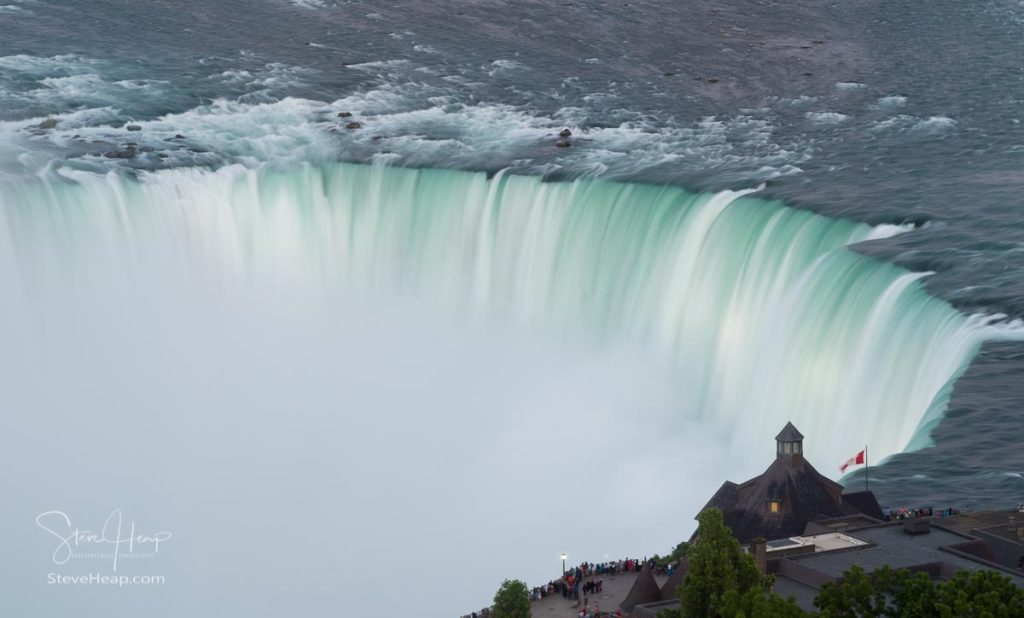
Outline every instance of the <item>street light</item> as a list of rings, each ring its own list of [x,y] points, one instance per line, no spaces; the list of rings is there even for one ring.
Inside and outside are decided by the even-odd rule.
[[[563,577],[565,576],[566,572],[566,559],[567,557],[565,553],[562,553],[561,555],[563,571]]]

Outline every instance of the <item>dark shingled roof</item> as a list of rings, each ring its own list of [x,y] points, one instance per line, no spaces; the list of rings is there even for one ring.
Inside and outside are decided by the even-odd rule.
[[[842,486],[821,474],[799,453],[779,454],[763,474],[741,484],[725,482],[702,510],[712,507],[722,510],[725,522],[743,545],[756,538],[778,539],[802,534],[808,523],[816,520],[861,514],[880,520],[884,517],[873,495],[869,492],[856,492],[844,495]],[[776,439],[782,442],[795,442],[804,438],[791,423],[787,423]],[[778,502],[778,512],[771,512],[771,502]]]
[[[873,493],[869,491],[858,491],[852,492],[844,493],[842,497],[844,503],[858,512],[878,520],[884,520],[884,514]]]
[[[796,442],[804,439],[804,437],[795,427],[791,422],[788,422],[783,429],[776,437],[776,441],[785,442]]]
[[[708,502],[701,510],[702,511],[712,507],[724,510],[734,505],[737,500],[739,486],[731,481],[726,481],[712,497]]]
[[[621,609],[626,612],[632,611],[635,606],[643,604],[657,602],[661,600],[661,592],[648,563],[644,563],[632,587],[624,600],[620,605]]]
[[[741,543],[747,543],[755,537],[774,539],[801,534],[808,522],[817,519],[835,517],[848,513],[843,507],[841,486],[820,474],[802,457],[781,457],[776,459],[764,474],[739,488],[737,501],[724,512],[725,520]],[[773,499],[781,501],[780,513],[770,512],[770,503]]]

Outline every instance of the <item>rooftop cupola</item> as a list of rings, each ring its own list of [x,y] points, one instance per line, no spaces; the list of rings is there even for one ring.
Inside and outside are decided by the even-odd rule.
[[[777,446],[777,458],[799,456],[796,458],[802,458],[802,443],[804,436],[795,428],[791,422],[787,422],[782,431],[776,436]]]

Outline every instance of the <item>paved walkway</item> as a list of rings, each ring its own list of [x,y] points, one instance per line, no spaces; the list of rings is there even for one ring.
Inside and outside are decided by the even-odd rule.
[[[588,600],[592,609],[596,603],[602,611],[613,612],[626,597],[637,576],[634,572],[616,574],[615,576],[608,575],[602,576],[603,582],[603,591],[599,594],[591,595]],[[532,603],[532,618],[577,618],[579,610],[582,606],[582,594],[579,607],[576,601],[568,601],[560,595],[555,595]],[[655,578],[660,587],[668,578],[664,576],[656,576]]]

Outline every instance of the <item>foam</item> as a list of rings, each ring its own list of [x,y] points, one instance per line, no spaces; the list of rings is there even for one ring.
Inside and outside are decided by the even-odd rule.
[[[816,124],[832,125],[842,123],[849,119],[847,115],[835,112],[820,111],[818,112],[807,112],[805,115],[807,119]]]

